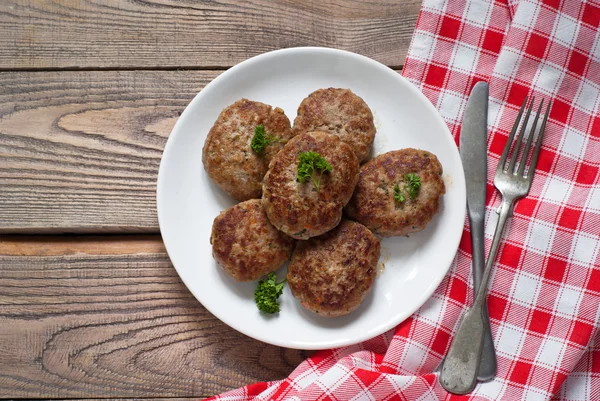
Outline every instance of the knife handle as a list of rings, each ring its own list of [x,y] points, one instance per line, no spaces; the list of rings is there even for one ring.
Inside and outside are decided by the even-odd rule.
[[[459,326],[442,367],[440,375],[440,383],[445,390],[454,394],[466,394],[471,392],[474,388],[477,382],[476,378],[480,363],[481,354],[483,346],[483,318],[482,314],[481,303],[476,303],[465,315]]]
[[[485,265],[484,244],[484,216],[475,215],[474,213],[470,213],[472,249],[472,265],[474,280],[474,294],[478,293]],[[481,359],[477,376],[477,381],[484,382],[491,380],[495,377],[497,369],[496,357],[487,308],[487,302],[485,302],[482,309],[483,317],[483,347],[481,355]]]

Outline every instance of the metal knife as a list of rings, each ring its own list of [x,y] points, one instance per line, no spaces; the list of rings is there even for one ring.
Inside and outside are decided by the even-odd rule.
[[[484,231],[487,175],[487,124],[488,102],[488,83],[479,81],[473,88],[467,103],[460,135],[460,153],[466,178],[467,204],[468,215],[470,224],[472,245],[472,257],[474,281],[474,293],[477,294],[485,266],[484,239]],[[484,305],[484,344],[477,379],[481,381],[487,381],[493,379],[496,373],[496,357],[490,327],[487,305]]]

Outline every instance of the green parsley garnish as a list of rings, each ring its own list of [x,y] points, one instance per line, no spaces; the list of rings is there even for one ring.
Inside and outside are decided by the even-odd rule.
[[[405,201],[405,198],[403,192],[400,191],[400,188],[398,184],[395,184],[394,189],[394,194],[393,196],[395,200],[401,203]]]
[[[279,296],[282,294],[284,285],[287,279],[285,279],[277,284],[276,279],[276,274],[272,272],[268,274],[266,279],[260,280],[254,294],[255,303],[260,311],[267,313],[276,313],[280,311],[280,305],[278,301]]]
[[[266,134],[265,129],[263,124],[259,124],[255,129],[254,135],[251,142],[251,147],[254,152],[261,154],[267,146],[271,145],[270,144],[279,142],[284,143],[288,141],[280,138],[269,136]]]
[[[418,195],[419,190],[421,185],[421,181],[419,176],[414,173],[410,173],[405,175],[404,180],[405,184],[405,188],[409,187],[408,188],[409,195],[411,199],[415,199]]]
[[[302,183],[306,182],[310,178],[314,185],[316,191],[319,191],[321,179],[324,172],[332,172],[332,165],[326,161],[320,154],[314,151],[310,151],[308,152],[301,152],[299,155],[299,161],[297,169],[297,180]],[[316,170],[320,170],[320,174],[316,178]]]
[[[406,199],[404,195],[405,192],[408,192],[410,199],[415,199],[418,195],[419,190],[421,185],[421,181],[419,176],[414,173],[409,173],[404,176],[404,181],[403,186],[404,187],[400,188],[399,184],[395,184],[394,189],[394,199],[402,204]]]

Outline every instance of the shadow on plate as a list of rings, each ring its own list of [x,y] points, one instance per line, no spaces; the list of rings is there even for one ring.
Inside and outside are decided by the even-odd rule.
[[[258,280],[247,282],[241,282],[234,280],[231,276],[218,266],[218,265],[213,259],[212,268],[217,269],[219,277],[232,292],[239,297],[245,300],[254,300],[254,292],[258,284]],[[276,271],[277,277],[277,281],[282,281],[287,273],[288,260],[281,268]],[[281,296],[285,298],[287,291]],[[288,297],[293,297],[290,292]]]
[[[228,288],[231,289],[232,293],[241,298],[247,301],[249,300],[253,300],[254,296],[254,291],[258,282],[259,281],[245,282],[239,282],[235,280],[230,276],[224,270],[219,267],[217,263],[213,259],[211,268],[217,269],[219,278],[223,281]]]
[[[221,211],[223,211],[235,205],[239,202],[234,199],[215,184],[205,171],[202,168],[202,173],[205,177],[206,182],[207,182],[210,189],[206,196],[212,196],[218,204]]]
[[[404,262],[410,262],[412,258],[417,256],[419,252],[423,249],[423,245],[431,243],[436,234],[439,230],[442,210],[441,210],[422,231],[410,234],[407,236],[402,236],[383,238],[381,242],[382,247],[390,251],[391,252],[390,259],[401,256]],[[381,275],[384,276],[385,272]]]

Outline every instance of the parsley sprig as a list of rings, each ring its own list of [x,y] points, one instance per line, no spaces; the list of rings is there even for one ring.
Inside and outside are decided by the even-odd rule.
[[[403,191],[400,190],[399,184],[395,184],[394,189],[394,194],[393,196],[395,200],[401,203],[405,201],[405,199]]]
[[[405,193],[408,193],[409,199],[414,199],[418,196],[419,190],[421,186],[421,182],[420,177],[414,173],[404,174],[404,179],[402,189],[398,183],[394,185],[394,194],[393,196],[395,200],[401,203],[406,201]]]
[[[316,191],[319,191],[321,180],[323,173],[332,171],[332,165],[318,153],[314,151],[310,151],[308,152],[301,152],[299,155],[299,161],[297,169],[297,180],[302,183],[306,182],[309,178],[312,181]],[[317,176],[317,170],[321,173]]]
[[[251,146],[252,150],[258,154],[262,153],[266,147],[273,143],[277,143],[279,142],[283,143],[287,142],[287,140],[267,135],[263,124],[259,124],[255,129],[254,135],[251,142]]]
[[[282,294],[286,279],[278,283],[276,280],[276,274],[272,272],[268,274],[266,279],[260,280],[254,294],[255,303],[260,311],[267,313],[276,313],[280,311],[280,305],[278,301],[279,296]]]

